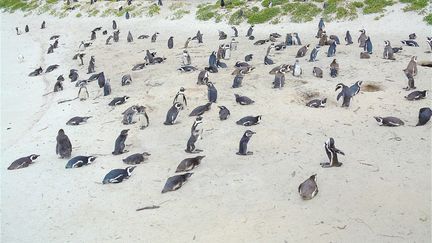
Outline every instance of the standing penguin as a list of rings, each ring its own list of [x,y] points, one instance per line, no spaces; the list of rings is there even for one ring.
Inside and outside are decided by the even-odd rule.
[[[309,200],[313,198],[317,195],[318,191],[318,187],[316,181],[316,174],[309,177],[309,178],[299,185],[298,190],[299,193],[303,200]]]
[[[257,134],[256,133],[250,130],[247,130],[242,137],[239,144],[239,151],[235,154],[240,155],[251,155],[254,153],[250,151],[247,151],[247,146],[249,141],[253,134]]]
[[[29,32],[29,26],[27,24],[25,27],[25,31],[26,33]]]
[[[84,82],[80,84],[79,93],[78,91],[78,96],[80,101],[84,101],[88,99],[89,97],[89,93],[86,86],[86,82]]]
[[[111,94],[111,88],[109,80],[110,79],[106,80],[104,84],[103,89],[104,96],[107,96]]]
[[[190,153],[199,153],[203,151],[204,150],[198,149],[195,146],[196,140],[197,142],[200,137],[200,131],[196,130],[195,130],[191,132],[191,135],[187,142],[187,146],[185,150],[185,152]]]
[[[87,74],[90,74],[95,72],[95,61],[94,56],[91,56],[89,63],[88,70]]]
[[[203,43],[203,38],[202,40],[203,34],[202,35],[199,29],[195,37],[192,38],[192,40],[197,39],[198,41],[198,43]]]
[[[292,34],[290,33],[289,32],[286,36],[285,44],[286,46],[290,46],[294,44],[293,43]]]
[[[182,61],[183,65],[191,65],[191,58],[187,50],[183,50]]]
[[[113,20],[112,23],[112,27],[115,31],[117,28],[117,24],[115,20]]]
[[[89,39],[94,40],[96,39],[96,33],[97,32],[93,31],[91,33],[91,38]]]
[[[231,46],[229,44],[225,44],[223,47],[224,51],[224,58],[225,60],[229,60],[231,56]]]
[[[242,86],[242,81],[244,77],[244,72],[245,71],[241,70],[240,71],[235,77],[233,81],[232,88],[238,88]]]
[[[220,108],[219,112],[219,116],[220,120],[224,120],[228,119],[228,118],[230,115],[230,111],[224,106],[218,106],[219,110]]]
[[[384,59],[395,60],[394,56],[394,52],[392,47],[391,46],[390,41],[385,41],[385,45],[384,49],[383,56]]]
[[[165,122],[163,123],[166,125],[174,125],[177,119],[180,112],[183,108],[183,106],[181,103],[177,102],[175,102],[172,107],[171,107],[167,113]]]
[[[293,37],[294,37],[296,41],[295,40],[296,44],[297,45],[302,45],[301,39],[300,38],[298,34],[299,33],[293,33]]]
[[[363,28],[361,31],[360,29],[361,34],[358,39],[359,47],[364,48],[365,46],[366,38],[367,40],[366,32]]]
[[[323,18],[320,18],[319,24],[318,25],[318,29],[324,29],[325,26]]]
[[[330,42],[330,45],[328,49],[327,56],[327,57],[331,57],[335,56],[336,50],[336,45],[337,47],[336,41],[332,40],[328,41]]]
[[[180,89],[175,96],[173,102],[173,106],[175,103],[179,103],[184,107],[188,106],[187,105],[187,101],[184,91],[185,93],[185,88],[181,87]]]
[[[220,0],[220,4],[221,8],[224,8],[225,6],[225,1],[224,0]]]
[[[343,152],[335,147],[335,143],[333,138],[329,138],[325,143],[324,145],[325,151],[329,160],[329,162],[319,164],[324,168],[335,167],[339,167],[343,164],[342,163],[338,161],[337,153],[338,154],[345,155],[344,152]]]
[[[210,56],[209,59],[209,67],[217,67],[217,60],[216,53],[217,52],[213,51]]]
[[[370,39],[370,36],[368,36],[365,42],[364,51],[370,53],[368,54],[372,54],[373,50],[372,52],[373,47],[372,43]]]
[[[114,31],[113,34],[113,38],[114,42],[118,42],[119,40],[119,35],[120,31],[118,30],[116,31]],[[109,42],[109,38],[108,37],[107,42]]]
[[[304,57],[305,56],[310,45],[308,45],[310,44],[306,45],[300,48],[298,51],[296,55],[296,58]]]
[[[203,70],[198,74],[197,83],[198,85],[202,85],[207,83],[209,79],[209,72],[207,70]]]
[[[302,74],[302,70],[299,63],[299,60],[296,60],[294,65],[293,66],[293,76],[298,77],[300,77]]]
[[[218,93],[216,88],[215,87],[212,82],[207,82],[208,92],[208,98],[209,102],[216,103],[217,99],[217,97]]]
[[[230,27],[233,29],[234,33],[233,37],[238,37],[238,31],[235,26]]]
[[[330,65],[330,75],[333,79],[334,78],[338,76],[339,67],[339,65],[336,61],[336,60],[335,58]]]
[[[320,49],[320,47],[318,44],[311,52],[309,62],[315,62],[316,60],[316,58]]]
[[[60,158],[70,158],[71,156],[72,149],[72,145],[68,137],[65,133],[63,129],[60,129],[56,138],[57,143],[56,148],[56,154],[60,156]]]
[[[171,49],[173,48],[173,36],[171,36],[168,40],[168,48]]]
[[[127,42],[130,42],[128,43],[133,42],[133,37],[130,31],[129,30],[127,37]]]
[[[353,94],[348,86],[347,86],[342,83],[338,83],[335,90],[336,92],[338,89],[342,89],[341,90],[337,96],[337,100],[338,102],[340,98],[343,97],[343,100],[342,107],[349,107],[351,99],[352,99],[353,95]]]
[[[353,44],[352,38],[349,31],[347,31],[345,37],[346,45],[350,45]]]
[[[284,73],[280,70],[279,70],[275,73],[275,77],[273,83],[273,88],[277,88],[282,89],[283,86],[284,88],[285,81],[285,77]]]
[[[46,25],[46,23],[44,20],[41,25],[41,29],[45,29]]]
[[[127,138],[129,129],[123,129],[120,134],[115,141],[115,147],[113,152],[112,153],[113,155],[117,155],[122,154],[127,152],[129,151],[125,150],[125,142]]]
[[[130,19],[130,15],[128,11],[125,13],[125,18],[128,19]]]
[[[248,30],[246,36],[247,37],[248,37],[252,36],[253,32],[253,29],[254,25],[251,25]]]
[[[417,126],[422,126],[426,124],[431,118],[432,114],[432,110],[430,108],[426,107],[419,109],[418,122],[416,125]]]
[[[151,40],[152,43],[156,42],[157,37],[159,34],[159,32],[156,32],[152,35]]]

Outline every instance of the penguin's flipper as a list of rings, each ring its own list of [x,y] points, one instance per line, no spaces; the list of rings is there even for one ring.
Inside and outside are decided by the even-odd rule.
[[[337,101],[339,101],[339,100],[343,95],[343,91],[341,91],[337,96]]]
[[[338,149],[335,149],[335,152],[341,154],[341,155],[345,155],[346,154],[342,151]]]

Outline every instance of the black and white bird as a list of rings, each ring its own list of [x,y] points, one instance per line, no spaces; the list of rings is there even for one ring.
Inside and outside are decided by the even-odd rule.
[[[125,96],[121,97],[117,97],[112,100],[108,105],[111,106],[115,106],[120,105],[125,103],[129,98],[128,96]]]
[[[123,158],[123,163],[132,165],[144,163],[143,162],[148,159],[148,156],[152,155],[146,152],[142,152],[144,153],[136,153],[129,156],[124,159]]]
[[[299,185],[298,190],[298,191],[300,195],[303,200],[309,200],[313,198],[317,195],[318,191],[318,187],[316,181],[316,174],[309,177],[309,178]]]
[[[230,115],[230,111],[224,106],[218,106],[219,110],[220,108],[219,112],[219,116],[220,120],[224,120],[228,119]]]
[[[95,161],[96,157],[94,156],[76,156],[68,161],[65,167],[66,169],[73,168],[78,168],[83,166],[88,165]]]
[[[260,115],[258,116],[247,116],[242,118],[236,122],[237,125],[250,126],[259,124],[262,119],[262,116]]]
[[[129,166],[124,169],[115,169],[110,171],[104,178],[102,183],[104,184],[113,183],[119,183],[126,179],[128,179],[131,175],[136,166]]]
[[[175,191],[182,187],[186,182],[193,174],[194,173],[184,173],[186,174],[176,175],[168,178],[162,191],[162,193],[165,193],[171,191]]]
[[[337,154],[345,155],[344,152],[343,152],[335,147],[335,143],[333,138],[329,138],[325,143],[324,146],[326,154],[329,160],[330,161],[325,163],[321,163],[322,168],[334,167],[338,167],[342,166],[342,164],[338,159]]]
[[[396,117],[390,117],[392,116],[386,117],[382,117],[376,116],[374,117],[380,126],[396,127],[405,125],[404,124],[404,122],[400,119]]]
[[[31,155],[24,157],[18,159],[11,163],[11,164],[8,168],[8,170],[12,170],[19,169],[27,167],[35,161],[40,155],[35,154],[31,154]]]

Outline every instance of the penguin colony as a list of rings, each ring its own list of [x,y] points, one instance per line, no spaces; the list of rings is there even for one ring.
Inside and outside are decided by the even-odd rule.
[[[265,136],[248,129],[244,130],[241,126],[258,126],[265,117],[256,113],[241,117],[237,113],[238,121],[230,121],[231,111],[223,104],[226,97],[220,95],[217,87],[224,84],[217,82],[217,73],[222,69],[232,70],[233,80],[231,87],[238,90],[230,96],[239,106],[253,106],[256,100],[241,92],[242,83],[249,82],[250,74],[256,68],[250,63],[257,60],[271,66],[269,74],[275,76],[268,88],[283,89],[289,78],[285,76],[290,74],[294,77],[301,77],[304,72],[299,58],[306,58],[310,64],[321,58],[328,58],[332,61],[329,67],[313,67],[311,72],[317,79],[326,75],[336,79],[347,65],[337,63],[337,46],[342,44],[337,35],[327,35],[324,20],[320,19],[316,36],[318,40],[316,44],[302,43],[299,33],[287,33],[284,38],[280,33],[269,33],[268,38],[255,40],[253,24],[248,29],[244,38],[234,25],[232,39],[228,42],[220,44],[209,56],[208,61],[204,66],[194,62],[192,52],[193,44],[204,44],[204,34],[198,30],[195,36],[187,38],[182,50],[178,53],[181,58],[180,65],[178,69],[179,75],[197,71],[197,86],[207,86],[207,100],[202,100],[202,104],[193,108],[188,105],[187,90],[179,85],[178,93],[173,95],[173,101],[166,114],[164,122],[162,117],[152,117],[152,123],[162,123],[167,126],[174,126],[180,121],[185,122],[184,114],[186,109],[191,109],[189,116],[195,119],[191,127],[189,140],[185,140],[185,152],[199,155],[181,160],[172,176],[167,179],[160,192],[165,193],[178,190],[191,178],[196,167],[200,165],[203,159],[212,160],[201,153],[210,148],[198,149],[200,141],[205,133],[205,117],[215,114],[208,114],[214,102],[218,104],[221,126],[226,122],[234,122],[238,125],[239,146],[235,154],[241,156],[253,156],[253,136]],[[82,79],[83,73],[71,66],[68,77],[78,89],[76,100],[84,102],[90,98],[87,86],[96,81],[104,96],[112,96],[110,81],[98,65],[96,56],[89,55],[93,43],[108,35],[104,43],[108,46],[120,41],[131,43],[148,39],[152,43],[159,41],[158,37],[164,33],[155,32],[151,35],[143,34],[134,39],[134,33],[121,31],[117,22],[113,20],[110,29],[95,28],[89,32],[90,41],[81,41],[78,46],[78,50],[72,59],[77,61],[77,66],[85,66],[84,58],[88,58],[87,79]],[[128,165],[110,170],[102,180],[102,184],[119,183],[131,177],[135,169],[150,158],[151,154],[145,151],[136,151],[127,155],[127,137],[135,135],[133,129],[122,129],[116,139],[113,138],[113,149],[110,156],[120,156],[119,160]],[[56,153],[60,159],[66,159],[66,169],[88,166],[97,161],[97,156],[91,154],[79,155],[74,153],[72,144],[68,136],[68,126],[76,126],[97,120],[91,116],[75,116],[64,122],[67,126],[59,129],[56,139]],[[139,122],[139,129],[151,129],[147,106],[134,104],[122,112],[123,118],[120,122],[125,126]],[[408,84],[405,90],[412,91],[404,96],[408,102],[427,98],[427,90],[417,90],[414,80],[418,72],[416,56],[412,56],[406,68],[401,70],[408,80]],[[349,109],[354,97],[361,94],[363,81],[357,81],[349,84],[339,83],[335,86],[335,100],[344,109]],[[344,39],[346,45],[358,45],[361,59],[369,59],[374,52],[372,37],[362,28],[355,44],[350,31],[346,31]],[[250,42],[258,48],[263,45],[266,50],[265,56],[257,57],[249,53],[244,53],[244,59],[235,61],[234,68],[224,62],[231,59],[240,42],[236,38],[244,42]],[[328,161],[319,164],[324,168],[340,167],[344,164],[338,160],[338,155],[346,155],[336,147],[335,138],[329,137],[324,143],[324,151]],[[153,51],[146,50],[142,62],[130,67],[131,72],[137,72],[154,65],[162,69],[166,58]],[[318,193],[317,174],[313,174],[298,186],[298,193],[303,200],[313,199]],[[299,47],[293,64],[275,64],[271,57],[276,52],[282,52],[288,48],[295,48]],[[8,170],[14,170],[28,167],[37,159],[44,155],[32,154],[16,160],[9,165]],[[371,114],[379,126],[397,127],[406,125],[400,118],[389,116],[383,117]],[[393,47],[388,39],[384,44],[383,59],[396,60],[398,53],[404,51],[409,52],[409,48]],[[418,116],[410,119],[410,123],[417,119],[416,127],[426,125],[432,116],[432,111],[428,106],[420,109]],[[118,106],[126,106],[130,97],[124,94],[113,98],[106,106],[119,113]],[[325,108],[329,97],[308,100],[305,105],[311,108]],[[60,35],[52,35],[46,55],[54,54],[59,47]],[[411,48],[420,47],[413,33],[399,43]],[[167,43],[168,50],[175,52],[180,45],[174,36],[169,36]],[[130,73],[125,73],[119,82],[121,86],[132,85],[135,81]],[[62,92],[65,88],[63,75],[59,75],[54,87],[54,92]],[[42,67],[38,67],[27,76],[31,77],[43,75],[44,71]],[[229,35],[222,30],[218,30],[219,41],[226,41]],[[60,65],[54,64],[45,68],[45,73],[54,72]],[[40,27],[46,32],[49,24],[44,21]],[[427,36],[427,42],[432,50],[432,38]],[[24,35],[17,26],[16,35]],[[124,18],[128,19],[133,17],[127,12]],[[25,33],[32,33],[26,24]],[[25,57],[19,56],[19,62],[23,61]],[[361,97],[354,101],[361,104]],[[356,151],[350,151],[351,156]]]

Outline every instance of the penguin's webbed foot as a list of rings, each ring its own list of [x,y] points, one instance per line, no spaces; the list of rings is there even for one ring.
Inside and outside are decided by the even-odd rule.
[[[329,163],[321,163],[319,164],[323,167],[321,168],[327,168],[331,167],[331,164]]]

